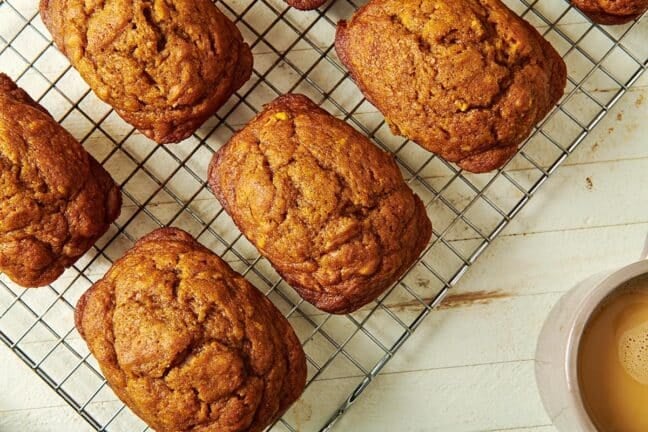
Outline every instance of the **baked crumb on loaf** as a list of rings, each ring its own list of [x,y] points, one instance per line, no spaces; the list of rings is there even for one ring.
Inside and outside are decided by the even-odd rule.
[[[51,33],[57,46],[69,59],[100,99],[111,105],[124,120],[158,143],[178,142],[191,135],[206,119],[217,111],[250,77],[252,68],[252,54],[235,25],[209,0],[118,0],[96,1],[74,0],[41,0],[40,10],[43,21]]]
[[[223,206],[243,233],[260,251],[303,298],[325,311],[335,313],[351,312],[372,301],[388,288],[412,265],[426,245],[431,235],[431,225],[422,202],[408,187],[391,155],[378,149],[364,136],[344,122],[330,115],[304,96],[292,94],[280,97],[271,103],[239,132],[215,155],[209,170],[209,184]]]
[[[640,17],[648,10],[648,0],[571,0],[571,3],[592,19],[592,21],[602,24],[610,25],[627,23]]]
[[[384,115],[393,132],[411,139],[429,150],[469,171],[484,172],[499,168],[515,154],[519,145],[562,96],[566,83],[566,67],[557,52],[533,27],[513,13],[500,0],[371,0],[357,11],[348,22],[340,21],[336,35],[336,49],[339,56],[364,94]]]
[[[106,379],[118,397],[157,432],[260,432],[276,420],[303,392],[306,376],[305,357],[299,341],[289,323],[270,301],[222,260],[180,229],[167,228],[157,230],[139,240],[134,247],[115,263],[105,276],[83,295],[76,308],[76,326],[96,358]]]
[[[24,287],[38,287],[52,283],[102,236],[120,213],[121,197],[119,189],[110,176],[83,148],[79,142],[56,122],[45,110],[33,100],[6,75],[0,73],[0,270],[15,282]]]

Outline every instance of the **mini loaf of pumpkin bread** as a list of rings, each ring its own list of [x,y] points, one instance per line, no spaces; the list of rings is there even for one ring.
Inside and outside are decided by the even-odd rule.
[[[269,300],[219,258],[180,229],[166,228],[157,230],[144,237],[111,268],[106,275],[81,297],[76,308],[76,326],[98,362],[109,384],[118,397],[157,432],[260,432],[277,419],[303,392],[306,376],[305,357],[298,339],[288,322]]]
[[[509,10],[500,0],[371,0],[357,11],[349,22],[339,22],[336,35],[336,49],[339,56],[364,94],[384,115],[393,132],[411,139],[429,150],[469,171],[484,172],[499,168],[515,154],[519,145],[562,96],[566,83],[566,67],[557,52],[532,26]]]
[[[406,185],[393,158],[373,145],[367,138],[345,123],[328,114],[303,95],[286,95],[277,99],[238,133],[214,156],[209,171],[209,182],[212,190],[243,233],[272,264],[288,283],[292,285],[302,297],[324,311],[335,313],[351,312],[373,300],[394,283],[414,262],[426,245],[431,235],[431,225],[422,202]]]
[[[252,68],[251,52],[235,25],[217,9],[211,0],[41,0],[40,8],[42,20],[50,31],[56,44],[100,98],[112,106],[123,119],[160,144],[178,142],[189,136],[237,90],[249,79]]]
[[[624,24],[640,17],[648,10],[648,0],[571,0],[571,3],[592,19],[592,21],[602,24]]]
[[[121,197],[119,190],[109,175],[94,158],[39,105],[5,75],[0,73],[0,270],[15,282],[25,287],[40,287],[54,281],[101,237],[120,213]]]
[[[327,0],[285,0],[289,5],[297,9],[304,10],[310,10],[315,9],[326,3]]]

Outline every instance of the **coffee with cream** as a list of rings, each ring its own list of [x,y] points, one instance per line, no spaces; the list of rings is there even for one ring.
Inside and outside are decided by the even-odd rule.
[[[648,432],[648,275],[631,280],[620,287],[603,302],[592,315],[587,324],[580,343],[578,358],[578,376],[583,402],[593,422],[600,432]]]

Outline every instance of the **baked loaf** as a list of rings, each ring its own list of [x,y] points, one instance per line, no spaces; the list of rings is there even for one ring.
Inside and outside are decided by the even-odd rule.
[[[285,0],[289,5],[297,9],[304,10],[310,10],[315,9],[326,3],[327,0]]]
[[[324,311],[335,313],[351,312],[372,301],[395,282],[414,262],[431,237],[431,225],[422,202],[406,185],[396,164],[390,155],[378,149],[364,136],[344,122],[333,117],[303,95],[286,95],[277,99],[238,133],[214,156],[209,169],[209,182],[212,190],[243,233],[272,264],[288,283],[292,285],[302,297]]]
[[[25,287],[39,287],[53,282],[103,235],[119,214],[121,205],[120,192],[108,173],[85,151],[81,145],[42,108],[4,74],[0,74],[0,270],[15,282]]]
[[[76,0],[40,0],[41,16],[59,48],[102,100],[113,106],[117,113],[147,136],[159,143],[178,142],[189,136],[250,78],[252,67],[251,52],[235,25],[217,9],[211,0],[114,0],[98,1]]]
[[[592,21],[602,24],[624,24],[640,17],[648,10],[648,0],[571,0],[571,3],[592,19]]]
[[[261,431],[280,416],[301,394],[305,386],[306,370],[305,357],[298,339],[288,322],[272,303],[217,256],[202,246],[183,230],[168,228],[157,230],[144,237],[112,267],[106,275],[81,297],[76,308],[76,326],[98,362],[108,382],[119,398],[157,432],[210,432]]]
[[[566,67],[559,55],[537,31],[498,0],[371,0],[357,11],[349,22],[341,21],[337,26],[336,49],[339,56],[364,94],[384,115],[393,132],[411,139],[429,150],[469,171],[486,172],[500,167],[516,153],[518,146],[561,97],[566,83]]]

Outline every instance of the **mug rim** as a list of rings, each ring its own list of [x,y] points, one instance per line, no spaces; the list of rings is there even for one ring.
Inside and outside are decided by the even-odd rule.
[[[578,377],[578,358],[580,345],[584,331],[593,314],[604,301],[625,283],[643,275],[648,275],[648,259],[643,259],[618,269],[601,280],[579,304],[576,312],[574,324],[569,333],[567,343],[567,356],[565,364],[568,388],[575,390],[570,392],[573,403],[582,422],[586,423],[590,431],[594,432],[598,431],[585,407],[581,392],[580,383]]]

